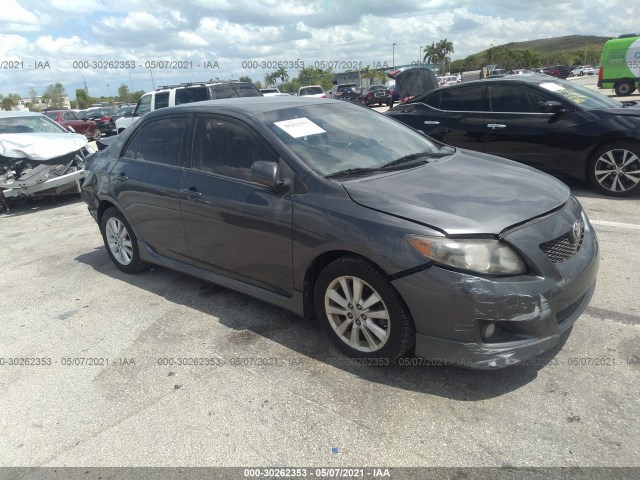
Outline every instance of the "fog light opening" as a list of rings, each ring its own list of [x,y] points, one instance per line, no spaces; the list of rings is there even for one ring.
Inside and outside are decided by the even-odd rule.
[[[493,322],[488,322],[483,325],[481,329],[481,334],[484,341],[488,340],[496,333],[497,329],[496,324]]]

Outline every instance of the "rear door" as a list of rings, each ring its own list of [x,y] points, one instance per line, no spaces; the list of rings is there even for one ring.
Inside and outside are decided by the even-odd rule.
[[[485,96],[485,87],[478,85],[456,87],[446,87],[438,90],[425,98],[422,102],[410,103],[396,107],[392,112],[400,111],[392,115],[408,125],[424,132],[431,137],[450,145],[477,151],[484,151],[484,134],[486,130],[484,111],[486,107]]]
[[[139,238],[145,242],[153,251],[164,256],[190,263],[190,256],[182,221],[180,206],[180,184],[183,171],[185,134],[188,117],[183,114],[145,122],[129,140],[121,156],[111,173],[112,190],[120,208]]]
[[[251,165],[258,160],[278,162],[278,158],[258,133],[245,123],[228,117],[202,114],[196,117],[192,150],[192,162],[186,170],[183,179],[182,188],[185,196],[182,202],[183,221],[194,265],[285,295],[292,295],[292,199],[290,194],[270,189],[251,180]]]

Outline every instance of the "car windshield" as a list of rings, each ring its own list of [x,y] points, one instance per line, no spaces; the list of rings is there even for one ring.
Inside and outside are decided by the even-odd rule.
[[[306,165],[319,174],[325,176],[351,169],[376,169],[402,158],[419,154],[425,156],[442,154],[442,147],[421,134],[390,118],[355,105],[340,102],[320,105],[307,105],[280,109],[262,113],[256,116],[289,147]],[[450,155],[452,151],[449,147],[444,147]]]
[[[580,106],[582,109],[593,110],[605,108],[621,108],[624,106],[620,102],[600,93],[578,84],[562,81],[546,80],[539,83],[540,87],[557,94],[569,101]]]
[[[37,115],[39,116],[20,116],[4,118],[0,118],[0,133],[6,134],[9,133],[55,133],[68,132],[65,129],[47,117]]]

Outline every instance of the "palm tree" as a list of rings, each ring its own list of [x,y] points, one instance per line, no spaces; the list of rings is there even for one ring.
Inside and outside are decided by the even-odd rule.
[[[278,78],[277,75],[274,74],[277,72],[273,72],[264,76],[265,85],[268,86],[275,85],[277,78]]]
[[[435,43],[431,43],[433,44],[424,47],[424,53],[423,62],[426,63],[433,64],[438,63],[435,61],[438,54],[438,52],[436,48]]]
[[[454,48],[453,43],[449,41],[445,38],[445,39],[441,40],[437,43],[435,47],[438,53],[439,58],[442,63],[444,67],[446,67],[446,62],[451,59],[447,56],[451,53],[454,53]],[[441,73],[446,72],[446,68],[443,68]]]
[[[281,82],[282,83],[283,83],[289,79],[289,75],[284,67],[281,67],[272,74],[276,77],[274,78],[280,78]]]

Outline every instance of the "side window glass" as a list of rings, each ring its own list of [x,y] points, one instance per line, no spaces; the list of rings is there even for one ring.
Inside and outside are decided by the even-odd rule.
[[[142,126],[139,132],[138,146],[136,154],[133,158],[166,165],[176,166],[180,166],[180,152],[183,136],[187,121],[187,117],[170,117],[149,122]]]
[[[247,126],[224,119],[202,117],[197,119],[194,135],[193,162],[193,168],[203,172],[212,173],[234,178],[251,181],[251,166],[257,160],[276,161],[273,157],[258,139],[255,133]]]
[[[428,98],[425,102],[428,105],[436,109],[440,109],[441,101],[440,102],[441,95],[439,94],[435,94]]]
[[[175,94],[175,104],[177,105],[194,102],[208,100],[208,87],[190,87],[188,88],[182,88],[176,89]]]
[[[231,84],[219,84],[210,86],[211,95],[211,99],[216,99],[233,98],[238,96],[235,90]]]
[[[476,87],[458,88],[448,88],[440,94],[441,99],[440,104],[440,109],[451,111],[483,111],[483,91],[481,86],[474,86]]]
[[[130,140],[126,148],[120,157],[124,157],[134,159],[136,155],[138,146],[139,135],[140,131],[137,131]]]
[[[169,106],[169,92],[164,92],[160,93],[156,93],[155,98],[154,108],[157,109],[164,108]]]
[[[140,100],[134,112],[135,116],[141,116],[147,113],[151,110],[151,105],[152,95],[144,95]]]
[[[496,112],[528,112],[532,111],[529,104],[528,99],[523,89],[513,85],[499,85],[490,87],[490,93],[491,111]]]

